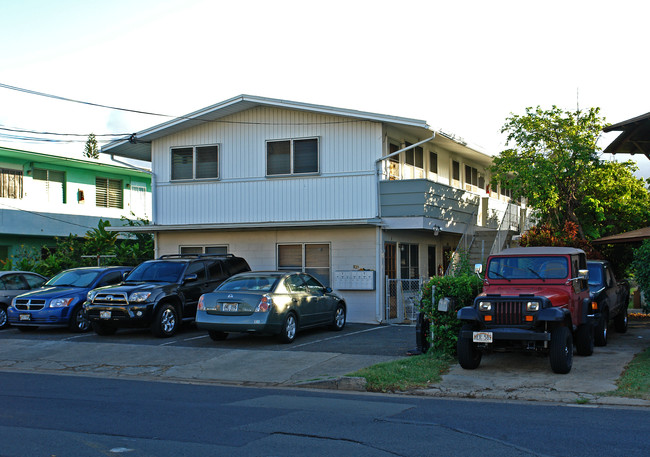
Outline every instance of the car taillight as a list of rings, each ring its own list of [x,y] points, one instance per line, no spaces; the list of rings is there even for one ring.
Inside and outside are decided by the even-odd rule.
[[[201,295],[198,302],[197,306],[197,310],[203,311],[205,310],[204,301],[204,297],[205,296]]]
[[[267,295],[263,295],[260,302],[257,306],[255,310],[255,312],[268,312],[270,309],[273,303],[271,297]]]

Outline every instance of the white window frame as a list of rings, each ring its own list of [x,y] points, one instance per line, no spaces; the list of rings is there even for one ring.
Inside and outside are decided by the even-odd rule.
[[[325,286],[330,286],[332,283],[331,278],[332,274],[332,270],[331,266],[332,262],[332,248],[330,242],[304,242],[300,243],[276,243],[276,269],[280,271],[291,271],[293,270],[286,267],[281,267],[279,264],[279,251],[281,246],[301,246],[301,258],[302,264],[300,268],[300,272],[311,274],[308,270],[317,269],[327,269],[327,281],[321,281],[316,275],[312,274],[312,276],[316,277],[319,281],[323,282]],[[306,266],[306,246],[310,245],[326,245],[328,248],[328,266]]]
[[[48,203],[67,203],[66,194],[66,173],[65,171],[42,168],[34,168],[32,174],[32,179],[36,187],[44,193]],[[36,173],[44,172],[45,174],[44,179],[37,178]],[[51,179],[51,173],[55,179],[57,175],[62,176],[62,180]]]
[[[170,169],[170,182],[202,181],[211,180],[216,180],[220,179],[220,167],[221,145],[220,143],[215,143],[213,144],[194,145],[192,146],[172,146],[169,151]],[[197,148],[208,148],[210,147],[216,147],[216,176],[204,177],[197,177]],[[174,150],[180,150],[183,149],[192,149],[192,178],[174,178]]]
[[[309,137],[273,139],[267,139],[265,142],[265,176],[271,178],[276,177],[299,176],[303,176],[316,175],[320,174],[320,154],[321,138],[318,136],[311,136]],[[294,172],[294,142],[299,141],[303,141],[305,140],[316,140],[316,171],[312,171],[301,173]],[[269,174],[268,165],[269,167],[268,154],[268,147],[269,143],[282,142],[288,142],[290,143],[290,162],[289,166],[290,170],[289,173]]]

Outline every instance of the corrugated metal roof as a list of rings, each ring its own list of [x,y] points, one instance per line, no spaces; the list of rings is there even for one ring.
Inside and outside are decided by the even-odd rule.
[[[217,120],[224,117],[260,106],[269,106],[346,117],[361,120],[365,120],[421,129],[429,129],[428,124],[423,120],[386,115],[340,108],[276,99],[247,95],[241,95],[138,132],[129,138],[124,138],[110,143],[102,148],[102,152],[139,160],[151,161],[151,142],[157,139],[200,124]]]

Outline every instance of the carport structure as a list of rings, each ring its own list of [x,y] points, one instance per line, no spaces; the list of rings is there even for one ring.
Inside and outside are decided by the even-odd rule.
[[[643,154],[650,159],[650,113],[645,114],[610,126],[603,129],[604,132],[620,131],[622,132],[611,144],[607,146],[604,152],[614,154],[618,153],[637,154]]]

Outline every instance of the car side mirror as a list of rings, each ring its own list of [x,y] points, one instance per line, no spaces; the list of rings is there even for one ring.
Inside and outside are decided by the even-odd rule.
[[[588,280],[589,278],[589,273],[588,269],[582,269],[578,271],[579,280],[580,279]]]
[[[184,283],[196,281],[198,279],[198,275],[196,274],[190,274],[185,276],[183,281]]]
[[[478,263],[474,265],[474,271],[475,273],[480,275],[482,272],[482,266],[484,265]]]
[[[325,293],[332,293],[332,291],[333,291],[331,287],[325,287],[324,290]]]

